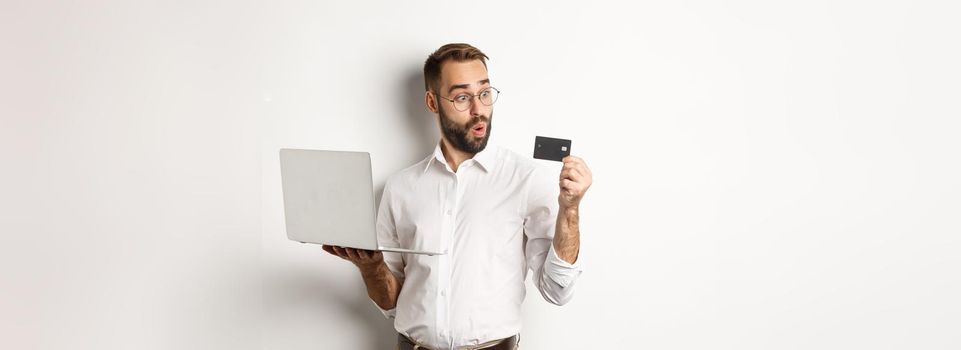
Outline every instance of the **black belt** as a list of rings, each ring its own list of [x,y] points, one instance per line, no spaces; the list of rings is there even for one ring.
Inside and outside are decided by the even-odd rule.
[[[465,347],[467,349],[501,350],[515,350],[519,341],[519,336],[516,335],[511,337],[484,343],[474,346]],[[403,334],[398,333],[398,349],[401,350],[432,350],[417,343]]]

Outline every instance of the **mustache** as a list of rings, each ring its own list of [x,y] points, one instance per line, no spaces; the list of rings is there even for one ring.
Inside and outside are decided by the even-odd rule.
[[[471,129],[475,126],[481,122],[486,122],[489,126],[489,117],[485,116],[476,116],[478,117],[474,117],[471,121],[466,124],[466,129]]]

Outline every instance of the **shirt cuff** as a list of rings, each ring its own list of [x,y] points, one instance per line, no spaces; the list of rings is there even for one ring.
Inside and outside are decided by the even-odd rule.
[[[583,272],[582,263],[582,257],[578,257],[574,264],[572,264],[558,257],[555,251],[553,244],[551,244],[549,250],[545,265],[544,266],[544,273],[552,280],[563,288],[565,288],[572,284],[579,276]]]
[[[394,319],[396,315],[396,305],[394,309],[386,310],[382,309],[377,303],[372,300],[371,301],[378,310],[380,310],[383,315],[388,319]]]

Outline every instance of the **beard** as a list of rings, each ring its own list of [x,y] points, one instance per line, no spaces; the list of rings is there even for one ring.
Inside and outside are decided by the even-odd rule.
[[[448,118],[443,109],[439,109],[440,120],[443,134],[453,147],[463,152],[474,154],[481,152],[486,148],[490,135],[492,127],[492,118],[493,112],[490,113],[490,117],[480,116],[475,117],[466,123],[462,125]],[[480,122],[486,122],[485,136],[477,137],[471,134],[471,129]]]

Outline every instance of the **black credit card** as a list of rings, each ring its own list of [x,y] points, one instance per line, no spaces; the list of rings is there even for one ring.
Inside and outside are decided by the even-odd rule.
[[[563,158],[570,155],[571,149],[571,140],[553,138],[538,136],[536,136],[533,157],[539,159],[558,161],[562,161]]]

